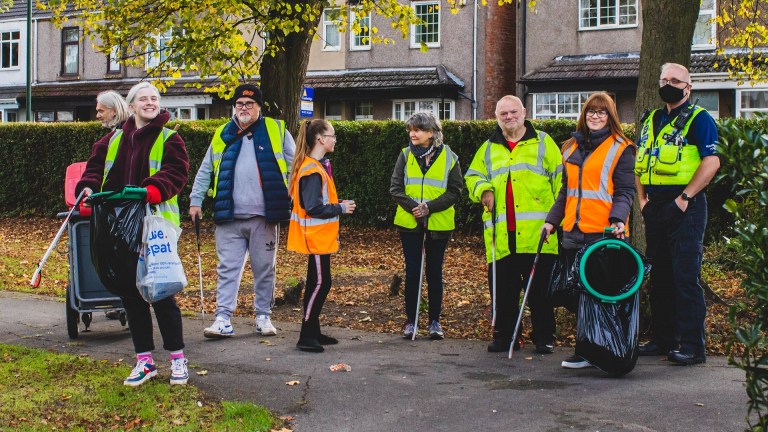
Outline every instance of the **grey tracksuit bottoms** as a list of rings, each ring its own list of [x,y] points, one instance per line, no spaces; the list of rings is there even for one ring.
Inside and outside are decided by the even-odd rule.
[[[270,315],[274,301],[275,271],[276,257],[278,245],[278,224],[267,223],[265,217],[256,216],[248,219],[236,219],[232,221],[218,224],[215,231],[216,246],[219,263],[217,267],[218,278],[217,289],[217,305],[216,316],[230,319],[236,309],[238,293],[247,252],[249,253],[254,280],[254,309],[256,315]]]

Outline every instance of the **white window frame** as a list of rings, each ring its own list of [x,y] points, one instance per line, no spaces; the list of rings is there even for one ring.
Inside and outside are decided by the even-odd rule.
[[[698,18],[694,32],[694,37],[696,36],[696,32],[700,25],[705,25],[710,29],[707,43],[701,43],[697,44],[692,42],[692,50],[711,50],[716,48],[716,30],[717,30],[715,18],[717,13],[717,4],[716,0],[711,0],[711,8],[704,8],[705,4],[703,4],[708,2],[705,0],[702,3]]]
[[[122,72],[122,65],[119,60],[120,54],[120,46],[113,46],[110,51],[107,57],[107,74],[117,74]]]
[[[361,28],[368,27],[367,35],[359,34],[355,34],[351,29],[353,24],[357,18],[357,13],[354,11],[350,11],[350,28],[349,51],[358,51],[371,50],[371,23],[372,15],[369,11],[366,17],[359,18]],[[368,38],[365,43],[362,42],[362,38]],[[367,20],[367,25],[362,24]]]
[[[373,120],[373,111],[374,109],[372,100],[365,100],[363,101],[356,101],[354,104],[354,121],[369,121]],[[358,106],[362,104],[366,104],[370,105],[370,114],[364,115],[358,115]]]
[[[329,18],[329,15],[339,13],[339,8],[329,8],[323,10],[322,21],[322,51],[341,51],[341,33],[338,27],[338,22]],[[335,32],[337,37],[338,45],[332,45],[328,44],[328,36],[330,28],[335,28]]]
[[[16,70],[20,69],[21,56],[20,58],[21,49],[20,42],[22,33],[20,29],[10,29],[6,30],[0,31],[0,70]],[[7,68],[2,66],[4,61],[3,54],[6,44],[8,47],[8,52],[12,54],[15,48],[15,57],[16,63],[13,64],[14,55],[11,55]],[[17,33],[17,39],[13,38],[13,33]],[[7,34],[7,40],[5,38]]]
[[[411,1],[411,7],[414,11],[415,14],[417,6],[421,7],[425,6],[430,7],[428,6],[436,7],[436,11],[431,13],[436,13],[437,17],[437,42],[427,42],[425,43],[427,47],[434,48],[440,47],[441,21],[441,15],[440,11],[441,9],[439,0],[417,0]],[[417,24],[410,24],[410,48],[421,48],[421,42],[417,40]]]
[[[154,52],[149,52],[150,48],[147,49],[146,62],[146,69],[155,68],[159,66],[161,62],[165,61],[167,58],[166,50],[170,50],[167,46],[168,42],[173,40],[174,28],[171,28],[161,34],[153,36],[157,41],[158,50]],[[177,65],[173,62],[169,62],[169,66],[182,66]]]
[[[638,26],[638,0],[614,0],[616,4],[612,7],[601,6],[605,2],[610,0],[579,0],[578,11],[578,20],[579,30],[598,30],[624,28],[632,28]],[[583,17],[585,10],[591,10],[595,10],[597,23],[596,25],[589,25],[586,18]],[[601,18],[611,15],[614,17],[614,24],[601,24]],[[634,21],[626,24],[620,24],[621,16],[634,17]],[[585,8],[585,3],[589,3],[592,1],[596,2],[596,8],[591,7]],[[634,8],[634,15],[630,15],[622,9]],[[608,10],[610,15],[603,13]]]
[[[451,99],[426,99],[400,99],[392,101],[392,119],[397,120],[406,121],[413,113],[427,111],[431,112],[440,120],[455,120],[455,101]],[[449,117],[445,118],[440,118],[440,104],[449,104]],[[408,110],[409,114],[406,116],[406,104],[413,104],[413,110]],[[431,110],[427,107],[431,105]]]
[[[593,92],[575,91],[573,92],[563,92],[541,93],[533,94],[532,115],[530,116],[534,119],[566,119],[577,120],[584,102]],[[562,113],[560,109],[560,96],[564,96],[567,95],[579,95],[578,111],[574,113]],[[551,113],[543,114],[538,111],[538,99],[545,96],[550,97],[555,96],[555,112]]]
[[[755,113],[768,113],[768,106],[764,107],[752,108],[742,108],[742,102],[744,94],[745,93],[757,92],[768,93],[768,88],[751,88],[747,89],[736,89],[736,103],[735,105],[736,109],[735,118],[753,118]]]

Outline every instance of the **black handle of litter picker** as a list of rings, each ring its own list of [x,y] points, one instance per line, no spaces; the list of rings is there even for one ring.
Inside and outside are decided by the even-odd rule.
[[[200,216],[196,213],[194,219],[195,229],[197,242],[198,252],[200,249]]]

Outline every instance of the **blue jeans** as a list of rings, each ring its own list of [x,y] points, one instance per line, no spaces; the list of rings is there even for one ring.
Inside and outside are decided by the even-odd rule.
[[[664,351],[678,348],[686,353],[705,354],[705,325],[706,307],[703,290],[699,283],[702,262],[703,240],[707,217],[707,205],[705,193],[700,193],[689,201],[686,211],[681,211],[674,201],[674,197],[652,197],[642,211],[645,222],[647,243],[647,257],[651,260],[650,289],[651,323],[653,341]]]
[[[424,244],[426,269],[425,274],[428,290],[429,321],[440,321],[443,295],[443,282],[442,273],[444,257],[449,238],[435,239],[428,233]],[[422,250],[423,234],[419,232],[400,232],[405,261],[405,307],[408,322],[413,323],[416,315],[416,308],[422,261]]]

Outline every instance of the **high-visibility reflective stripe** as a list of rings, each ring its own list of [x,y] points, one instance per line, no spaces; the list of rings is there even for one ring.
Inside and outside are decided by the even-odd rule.
[[[291,220],[295,221],[299,223],[304,226],[317,226],[337,222],[339,221],[339,217],[337,216],[328,219],[310,218],[302,218],[296,213],[291,213]]]
[[[496,218],[496,224],[502,223],[506,223],[507,219],[506,218],[506,214],[498,214]],[[492,227],[493,223],[492,219],[488,219],[488,220],[483,221],[483,225],[484,229],[489,229]]]
[[[544,168],[543,164],[545,155],[546,155],[545,132],[539,130],[538,137],[538,148],[537,161],[536,165],[525,163],[520,163],[499,168],[491,171],[488,177],[493,178],[502,175],[506,175],[513,171],[522,171],[526,170],[550,178],[554,175]],[[485,153],[485,164],[488,168],[492,167],[491,158],[491,144],[489,141]],[[484,176],[483,174],[474,171],[477,175]],[[470,171],[466,172],[469,176]]]
[[[548,213],[546,212],[516,212],[515,215],[516,220],[544,220]]]
[[[470,169],[468,169],[465,175],[466,176],[478,176],[486,179],[490,178],[487,175],[476,170]]]
[[[149,163],[149,168],[150,170],[159,171],[161,167],[161,161],[150,160]]]
[[[421,184],[431,186],[437,187],[445,189],[447,186],[447,181],[427,178],[421,177],[405,177],[405,184],[409,184],[409,182]]]

